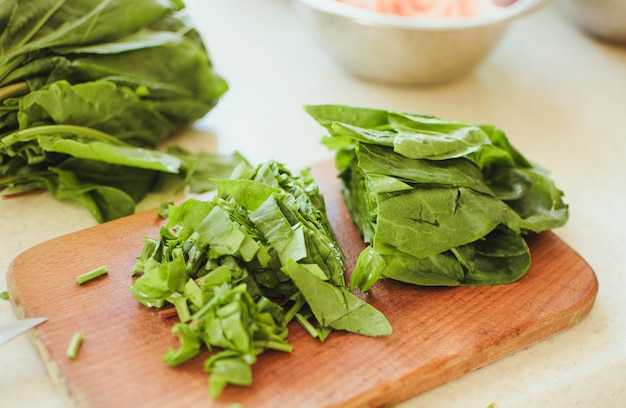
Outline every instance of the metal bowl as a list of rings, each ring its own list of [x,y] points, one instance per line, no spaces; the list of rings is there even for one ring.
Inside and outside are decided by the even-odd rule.
[[[557,5],[569,19],[586,32],[593,36],[606,41],[626,44],[626,0],[558,0]]]
[[[449,19],[423,18],[412,18],[389,15],[330,0],[294,0],[296,11],[310,28],[321,45],[342,68],[355,76],[379,82],[407,85],[434,85],[452,81],[472,71],[490,53],[512,21],[529,13],[544,4],[545,0],[519,0],[495,13],[483,16]]]

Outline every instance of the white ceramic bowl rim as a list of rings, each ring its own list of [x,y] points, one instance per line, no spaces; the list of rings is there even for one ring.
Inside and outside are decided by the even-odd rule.
[[[294,0],[297,2],[319,11],[348,18],[365,25],[374,25],[421,30],[452,30],[468,28],[475,28],[505,23],[517,18],[536,9],[547,0],[519,0],[497,12],[482,16],[458,18],[427,18],[394,16],[350,5],[334,0]]]

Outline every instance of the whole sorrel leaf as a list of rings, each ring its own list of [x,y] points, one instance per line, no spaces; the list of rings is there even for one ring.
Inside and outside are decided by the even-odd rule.
[[[102,184],[90,183],[89,175],[81,178],[81,174],[89,173],[89,162],[80,167],[80,161],[65,161],[60,167],[51,168],[50,172],[56,175],[54,180],[48,179],[48,187],[57,200],[72,200],[80,204],[87,209],[98,222],[102,222],[123,217],[132,214],[135,208],[135,201],[132,195],[112,183]],[[131,185],[145,190],[146,183],[150,184],[154,181],[151,174],[142,174],[147,175],[149,179],[136,180]],[[138,189],[131,192],[134,195],[141,194]],[[79,166],[80,171],[76,172],[75,164]],[[135,178],[139,177],[135,171]]]
[[[117,86],[114,82],[103,80],[72,85],[64,79],[27,95],[20,101],[20,112],[19,117],[20,129],[55,124],[83,126],[105,132],[126,143],[144,147],[153,147],[177,128],[158,112],[152,103],[143,100],[129,88]]]
[[[382,130],[365,128],[337,122],[331,125],[331,132],[340,137],[354,139],[360,142],[392,147],[395,152],[410,159],[421,159],[440,160],[461,157],[478,150],[482,146],[490,144],[490,140],[479,126],[455,122],[453,127],[450,123],[430,118],[423,118],[421,122],[410,122],[411,127],[406,126],[406,121],[391,121],[394,115],[390,114],[390,124],[395,128]],[[407,118],[396,113],[395,117]]]
[[[458,246],[473,242],[483,237],[501,224],[509,224],[519,230],[519,219],[505,203],[492,197],[464,188],[432,187],[424,187],[403,193],[378,195],[378,212],[376,222],[376,231],[372,242],[374,249],[383,254],[393,253],[397,251],[415,255],[419,258],[430,256]]]
[[[178,173],[182,164],[177,158],[157,151],[135,147],[125,146],[115,146],[101,142],[81,143],[74,140],[61,138],[48,137],[39,139],[39,144],[45,151],[67,154],[77,158],[86,159],[131,167],[148,169],[171,173]]]
[[[479,168],[471,161],[464,158],[452,158],[448,160],[414,160],[398,154],[392,154],[389,149],[381,146],[362,144],[356,152],[356,159],[359,163],[359,167],[369,174],[387,175],[405,183],[416,183],[436,186],[443,185],[470,188],[478,192],[490,195],[492,191],[486,184]]]
[[[129,195],[133,202],[141,199],[146,194],[153,189],[153,184],[158,182],[158,173],[147,169],[135,169],[130,173],[127,167],[109,163],[82,159],[78,158],[73,158],[64,161],[61,165],[50,169],[56,172],[63,172],[75,178],[77,183],[75,187],[79,189],[87,187],[89,189],[104,186],[116,188]],[[63,187],[63,183],[59,184]]]

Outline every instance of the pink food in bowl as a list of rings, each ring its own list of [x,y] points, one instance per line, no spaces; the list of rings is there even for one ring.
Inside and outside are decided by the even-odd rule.
[[[460,18],[465,18],[488,15],[503,9],[517,0],[335,0],[349,5],[367,9],[381,13],[399,16],[410,17]]]

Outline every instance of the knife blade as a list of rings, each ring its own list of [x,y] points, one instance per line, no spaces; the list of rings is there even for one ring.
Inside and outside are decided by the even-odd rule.
[[[16,321],[8,324],[4,326],[0,327],[0,345],[2,345],[21,334],[24,333],[47,320],[47,318],[43,317],[38,317],[36,318],[30,318]]]

